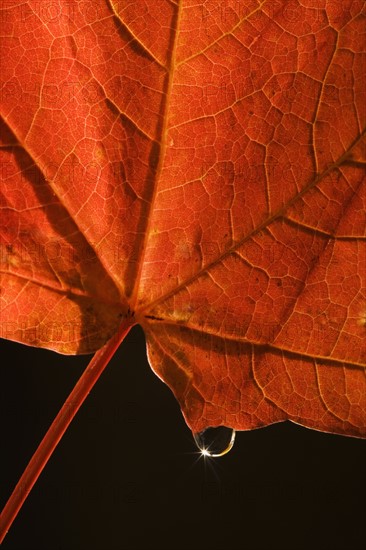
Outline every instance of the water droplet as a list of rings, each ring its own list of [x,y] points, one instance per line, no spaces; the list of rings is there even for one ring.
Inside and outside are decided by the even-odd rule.
[[[233,446],[235,439],[235,431],[234,429],[223,426],[208,428],[201,432],[194,434],[193,433],[196,444],[203,455],[213,457],[219,457],[229,452]]]

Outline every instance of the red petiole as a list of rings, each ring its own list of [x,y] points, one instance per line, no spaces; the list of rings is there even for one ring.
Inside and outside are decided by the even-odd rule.
[[[38,478],[78,410],[108,364],[113,355],[134,324],[129,317],[121,325],[118,331],[93,357],[60,410],[28,464],[0,515],[0,543],[3,541],[14,520]]]

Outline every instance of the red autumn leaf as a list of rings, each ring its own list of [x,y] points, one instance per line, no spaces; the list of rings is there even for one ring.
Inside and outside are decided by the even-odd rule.
[[[365,18],[363,1],[325,2],[243,2],[141,0],[133,2],[60,2],[47,12],[39,2],[7,2],[4,8],[2,119],[1,328],[3,337],[69,354],[95,352],[117,332],[119,326],[141,325],[145,331],[151,368],[172,388],[193,433],[220,424],[243,431],[287,419],[320,430],[356,436],[365,436],[365,258]]]

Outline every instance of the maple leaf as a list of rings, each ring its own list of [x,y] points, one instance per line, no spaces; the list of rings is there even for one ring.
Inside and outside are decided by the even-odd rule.
[[[4,9],[2,112],[2,265],[1,274],[2,296],[1,328],[3,337],[68,354],[95,352],[119,332],[121,338],[136,323],[144,328],[151,367],[171,388],[193,433],[222,424],[243,431],[287,419],[312,428],[354,436],[365,436],[365,311],[365,138],[364,3],[356,0],[314,6],[312,2],[233,2],[141,1],[131,3],[109,2],[78,3],[60,2],[57,14],[40,8],[40,2],[7,2]]]
[[[145,329],[151,367],[171,386],[193,431],[220,424],[247,429],[288,418],[314,428],[357,435],[363,430],[361,406],[365,359],[364,216],[364,135],[363,53],[356,43],[364,22],[359,1],[334,11],[292,4],[291,17],[285,3],[234,2],[220,6],[215,2],[176,5],[164,2],[124,4],[99,2],[84,13],[79,5],[69,18],[69,3],[60,3],[60,14],[46,14],[30,2],[21,6],[14,2],[6,4],[7,33],[2,42],[6,59],[2,97],[3,134],[2,309],[2,336],[65,353],[89,353],[104,345],[127,315]]]

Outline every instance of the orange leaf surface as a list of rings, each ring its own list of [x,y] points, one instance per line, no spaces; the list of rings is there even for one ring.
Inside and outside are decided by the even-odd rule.
[[[2,132],[1,325],[2,337],[68,354],[95,352],[114,335],[123,319],[144,328],[151,368],[170,386],[193,433],[221,424],[243,431],[287,419],[315,429],[365,437],[366,290],[365,203],[365,124],[366,114],[364,1],[296,1],[138,0],[134,2],[57,2],[58,13],[41,10],[42,2],[7,2],[3,10]]]

